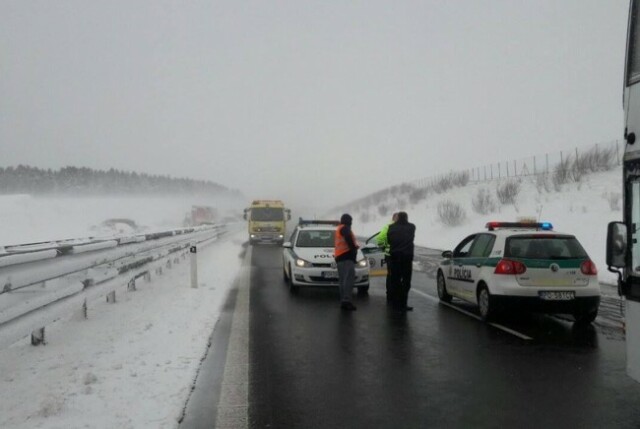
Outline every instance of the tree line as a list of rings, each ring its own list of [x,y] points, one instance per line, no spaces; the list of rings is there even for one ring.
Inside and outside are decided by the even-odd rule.
[[[0,194],[8,194],[25,193],[35,195],[105,195],[140,194],[163,195],[189,194],[241,196],[240,192],[210,181],[176,178],[164,175],[151,175],[144,173],[117,170],[112,168],[108,170],[98,170],[90,168],[68,166],[58,170],[46,169],[22,165],[16,166],[0,167]]]

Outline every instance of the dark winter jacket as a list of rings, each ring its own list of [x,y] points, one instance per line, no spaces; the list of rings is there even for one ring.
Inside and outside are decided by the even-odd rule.
[[[414,253],[414,241],[416,228],[414,224],[408,222],[406,219],[400,219],[389,226],[388,233],[388,241],[390,248],[390,253],[392,257],[396,257],[406,259],[406,258],[413,259]]]

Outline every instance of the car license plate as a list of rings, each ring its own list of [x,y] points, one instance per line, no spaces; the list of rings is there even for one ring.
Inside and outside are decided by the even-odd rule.
[[[575,297],[575,291],[539,291],[539,296],[542,300],[557,301],[573,300]]]
[[[338,277],[338,272],[336,271],[323,271],[322,273],[322,277],[326,279],[337,279]]]

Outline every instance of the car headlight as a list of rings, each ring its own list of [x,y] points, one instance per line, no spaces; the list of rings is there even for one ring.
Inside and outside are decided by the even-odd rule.
[[[357,262],[357,267],[362,268],[364,268],[368,266],[368,260],[365,258],[358,261]]]
[[[295,262],[297,267],[312,267],[312,263],[309,262],[305,260],[298,258],[297,258]]]

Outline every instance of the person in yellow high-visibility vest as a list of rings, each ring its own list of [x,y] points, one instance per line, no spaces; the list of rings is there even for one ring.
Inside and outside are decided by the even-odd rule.
[[[387,303],[391,303],[392,297],[390,290],[390,275],[391,271],[389,265],[391,263],[390,252],[390,246],[388,240],[388,232],[389,226],[396,222],[397,218],[397,213],[393,213],[391,222],[382,227],[376,238],[377,244],[380,247],[384,249],[385,259],[385,264],[387,269],[386,284],[386,295]]]

